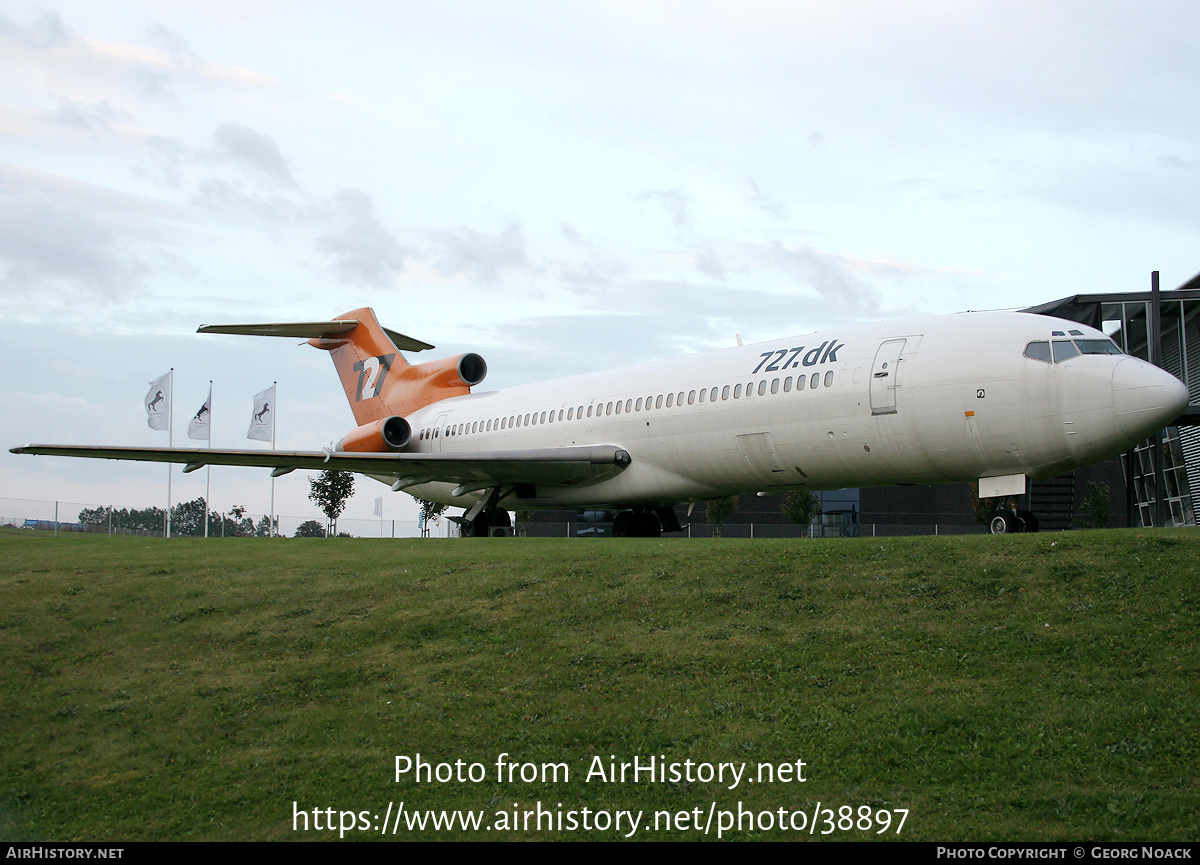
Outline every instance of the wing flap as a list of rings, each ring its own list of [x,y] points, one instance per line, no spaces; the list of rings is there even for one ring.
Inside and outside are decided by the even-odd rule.
[[[197,468],[207,464],[272,468],[277,471],[298,469],[315,471],[338,470],[399,479],[420,478],[422,482],[481,483],[488,485],[523,483],[580,486],[600,482],[616,475],[631,463],[628,451],[611,445],[462,453],[373,454],[314,451],[229,450],[202,448],[160,448],[31,444],[11,449],[12,453],[175,463]]]

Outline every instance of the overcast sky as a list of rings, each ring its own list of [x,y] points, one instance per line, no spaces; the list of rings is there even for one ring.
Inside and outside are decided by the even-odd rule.
[[[1170,289],[1200,271],[1200,4],[1193,0],[945,2],[355,2],[55,3],[0,2],[0,336],[6,368],[0,417],[0,497],[146,506],[164,497],[164,467],[9,455],[6,448],[29,441],[165,446],[166,434],[148,430],[140,402],[152,378],[176,368],[176,446],[214,378],[214,446],[244,447],[253,393],[279,380],[279,447],[315,448],[340,438],[354,424],[326,355],[290,341],[195,335],[200,323],[315,320],[371,305],[385,325],[439,346],[418,359],[475,349],[489,361],[488,388],[713,348],[889,317],[1030,305],[1080,292],[1145,290],[1155,268]],[[269,487],[263,471],[214,469],[213,507],[266,510]],[[387,492],[386,517],[411,518],[410,499],[363,480],[346,517],[371,517],[372,497]],[[301,473],[279,481],[279,512],[314,516]],[[175,479],[175,501],[203,493],[202,472]]]

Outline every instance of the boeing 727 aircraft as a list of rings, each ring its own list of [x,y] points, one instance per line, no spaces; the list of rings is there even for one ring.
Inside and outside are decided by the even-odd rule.
[[[748,492],[979,481],[981,496],[1023,495],[1028,479],[1047,479],[1120,453],[1177,418],[1190,401],[1187,387],[1170,373],[1126,354],[1100,331],[1069,321],[1023,313],[971,313],[871,324],[493,391],[472,392],[485,378],[486,362],[476,353],[411,365],[402,354],[434,347],[382,327],[366,307],[327,322],[203,326],[199,332],[306,338],[313,347],[330,352],[357,424],[331,452],[25,445],[12,452],[183,463],[187,472],[209,464],[270,467],[277,476],[297,469],[357,471],[418,497],[465,508],[463,526],[477,536],[508,523],[507,509],[598,508],[618,510],[614,535],[649,536],[681,529],[672,506]],[[997,529],[1017,527],[1003,519]]]

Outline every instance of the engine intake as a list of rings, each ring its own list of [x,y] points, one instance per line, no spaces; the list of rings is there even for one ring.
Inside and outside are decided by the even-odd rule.
[[[465,353],[458,359],[457,370],[460,381],[467,386],[473,386],[482,382],[486,376],[487,366],[483,358],[478,353]]]
[[[411,427],[407,420],[397,415],[393,415],[378,421],[363,425],[347,434],[336,446],[337,451],[374,453],[400,450],[407,445],[411,437]]]

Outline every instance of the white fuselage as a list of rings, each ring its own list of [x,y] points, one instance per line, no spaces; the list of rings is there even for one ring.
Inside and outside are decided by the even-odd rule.
[[[1121,353],[1082,354],[1057,362],[1026,356],[1030,342],[1108,339],[1093,328],[1045,316],[1015,313],[967,313],[847,328],[443,400],[411,414],[412,452],[471,452],[611,444],[627,450],[633,462],[614,478],[586,486],[543,486],[519,491],[521,508],[660,506],[754,491],[951,482],[1016,475],[1045,479],[1118,453],[1170,422],[1188,403],[1187,387],[1163,370]],[[478,495],[451,496],[452,484],[428,483],[405,490],[421,498],[469,507]],[[504,506],[517,507],[517,491],[505,490]]]

